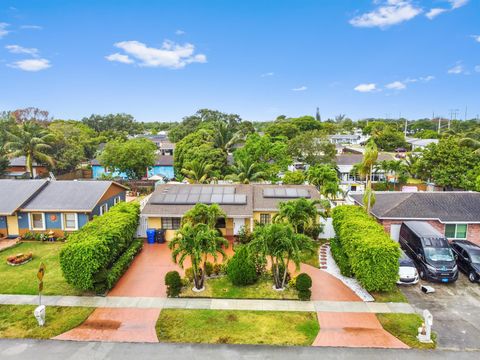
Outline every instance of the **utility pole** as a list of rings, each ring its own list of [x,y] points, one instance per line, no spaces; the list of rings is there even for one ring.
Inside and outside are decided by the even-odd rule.
[[[468,120],[467,119],[467,104],[465,107],[465,110],[464,121]]]
[[[451,127],[451,122],[452,120],[456,120],[458,115],[459,110],[457,109],[451,109],[450,112],[450,118],[448,122],[448,127],[449,131]]]

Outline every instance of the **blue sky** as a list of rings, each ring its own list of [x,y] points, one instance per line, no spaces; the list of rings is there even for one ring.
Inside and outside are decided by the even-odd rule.
[[[17,1],[1,0],[0,5],[0,111],[32,106],[48,110],[56,117],[79,119],[94,113],[127,112],[141,121],[176,121],[200,108],[209,108],[236,113],[249,120],[270,120],[281,114],[296,116],[315,113],[317,105],[324,119],[342,113],[354,119],[366,117],[430,117],[433,113],[449,117],[449,109],[458,109],[462,119],[467,105],[469,118],[480,114],[480,0],[191,0],[96,0],[27,0]]]

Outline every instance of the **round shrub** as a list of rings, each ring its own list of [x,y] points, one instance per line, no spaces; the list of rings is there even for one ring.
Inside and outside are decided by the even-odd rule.
[[[165,283],[167,287],[167,296],[170,297],[177,297],[180,293],[182,285],[181,277],[177,271],[169,271],[165,276]]]
[[[299,291],[298,294],[299,299],[303,301],[309,301],[311,298],[311,291],[310,289],[306,289],[306,290]]]
[[[308,290],[310,289],[312,285],[312,281],[311,277],[308,274],[304,273],[300,273],[296,278],[295,285],[296,283],[296,289],[301,292],[301,291]]]
[[[252,284],[256,282],[258,278],[255,265],[251,255],[246,247],[238,247],[234,255],[228,263],[227,270],[227,274],[230,281],[235,285],[241,286],[248,285]]]
[[[205,272],[207,277],[210,277],[212,274],[214,269],[214,265],[210,262],[206,262],[205,265]]]

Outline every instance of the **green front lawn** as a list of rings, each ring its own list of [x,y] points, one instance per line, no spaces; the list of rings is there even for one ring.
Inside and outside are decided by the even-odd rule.
[[[39,327],[33,313],[36,306],[24,305],[0,305],[0,338],[31,338],[46,339],[54,337],[78,326],[85,321],[94,309],[82,307],[62,307],[48,306],[46,309],[46,322],[44,327]]]
[[[394,314],[390,313],[388,314],[377,314],[377,317],[384,329],[399,339],[407,345],[413,348],[422,349],[434,349],[436,346],[436,334],[432,332],[432,338],[434,342],[431,344],[420,343],[416,338],[418,333],[418,329],[422,324],[423,320],[418,314]]]
[[[159,317],[156,327],[157,335],[160,342],[205,343],[252,344],[284,345],[311,345],[319,330],[316,314],[312,312],[277,312],[255,311],[205,310],[163,309]]]
[[[190,284],[181,292],[180,297],[224,298],[233,299],[291,299],[298,300],[297,290],[289,288],[283,291],[276,291],[272,289],[273,281],[269,276],[262,276],[255,284],[246,286],[234,286],[230,281],[226,275],[218,278],[207,279],[205,283],[205,290],[198,293],[192,290],[194,284]]]
[[[80,291],[76,290],[65,281],[59,263],[59,254],[61,249],[64,244],[60,243],[25,242],[0,252],[0,294],[38,294],[38,287],[37,272],[42,261],[46,266],[46,272],[44,278],[44,295],[81,295]],[[33,252],[33,260],[21,266],[11,266],[6,263],[6,258],[11,255]]]
[[[370,292],[370,294],[374,297],[375,301],[380,302],[408,302],[408,300],[404,294],[401,291],[397,285],[392,291],[388,292]]]

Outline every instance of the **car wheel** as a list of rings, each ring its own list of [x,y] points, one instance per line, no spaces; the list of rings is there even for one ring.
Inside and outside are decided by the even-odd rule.
[[[420,278],[423,280],[427,279],[426,278],[425,270],[423,269],[421,269],[419,273]]]
[[[472,283],[476,281],[476,277],[475,273],[471,272],[470,272],[468,277],[470,282],[472,282]]]

